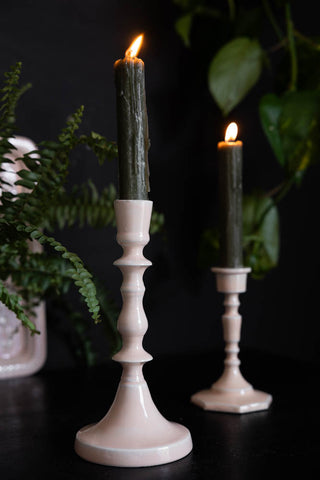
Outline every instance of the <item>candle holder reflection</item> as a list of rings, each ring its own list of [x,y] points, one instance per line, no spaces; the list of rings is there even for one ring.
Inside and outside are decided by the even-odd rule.
[[[97,423],[81,429],[76,435],[75,450],[83,458],[92,462],[111,466],[134,467],[158,465],[172,462],[186,456],[192,450],[192,440],[188,429],[176,423],[167,421],[159,412],[154,404],[142,372],[143,364],[153,359],[142,347],[142,340],[148,326],[147,319],[143,309],[144,282],[143,277],[144,272],[151,263],[143,255],[143,249],[149,240],[149,229],[152,207],[152,202],[148,200],[115,200],[116,221],[118,230],[117,240],[123,249],[123,256],[115,262],[123,274],[123,282],[121,289],[123,303],[118,322],[118,329],[122,336],[123,342],[122,349],[112,358],[122,364],[123,371],[115,399],[107,415]]]
[[[247,273],[252,270],[249,268],[220,268],[216,267],[211,269],[216,274],[217,290],[225,295],[224,305],[225,307],[225,312],[222,317],[226,356],[224,363],[224,370],[222,376],[212,385],[210,389],[200,391],[191,397],[191,401],[195,404],[206,410],[218,411],[236,413],[245,413],[268,409],[272,401],[272,396],[266,393],[254,389],[243,377],[239,369],[240,361],[238,357],[241,325],[242,319],[238,312],[239,302],[239,294],[246,292],[246,285]]]

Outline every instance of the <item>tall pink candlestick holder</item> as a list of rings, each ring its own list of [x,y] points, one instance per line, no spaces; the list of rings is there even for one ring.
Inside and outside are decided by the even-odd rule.
[[[114,401],[109,411],[98,423],[84,427],[76,433],[75,450],[82,458],[95,463],[123,467],[137,467],[158,465],[175,461],[187,455],[192,449],[192,440],[188,429],[182,425],[166,420],[155,407],[142,371],[144,363],[153,359],[142,347],[143,337],[148,327],[148,323],[143,307],[143,297],[145,289],[143,281],[144,270],[152,264],[143,255],[143,249],[149,240],[149,228],[152,210],[152,202],[148,200],[115,200],[115,210],[118,233],[117,242],[123,247],[123,256],[113,264],[119,267],[123,275],[121,290],[123,304],[118,321],[118,329],[122,336],[123,344],[122,349],[112,358],[122,364],[123,372]]]
[[[239,303],[239,294],[246,292],[246,287],[247,273],[252,270],[249,268],[220,268],[216,267],[211,270],[216,273],[217,290],[225,295],[224,305],[225,307],[225,312],[222,317],[224,339],[225,343],[225,353],[224,370],[222,376],[212,385],[210,389],[200,391],[191,397],[191,401],[195,404],[206,410],[218,411],[236,413],[245,413],[268,409],[272,401],[272,396],[264,392],[254,389],[243,377],[239,369],[240,361],[238,357],[241,325],[242,319],[238,311]]]

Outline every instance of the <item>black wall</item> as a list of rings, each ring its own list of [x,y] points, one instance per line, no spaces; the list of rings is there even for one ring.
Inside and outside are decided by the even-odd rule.
[[[193,54],[183,47],[173,28],[177,12],[172,1],[76,0],[16,0],[0,2],[1,75],[16,61],[23,61],[23,82],[32,82],[33,88],[22,98],[18,112],[19,133],[39,142],[44,139],[55,139],[70,114],[82,104],[86,107],[82,130],[99,132],[111,140],[116,140],[115,93],[113,78],[113,62],[121,58],[133,37],[141,32],[145,32],[145,42],[139,56],[145,61],[147,98],[151,144],[149,158],[151,174],[151,196],[155,209],[165,214],[167,233],[166,241],[155,235],[145,250],[145,254],[154,264],[145,274],[146,291],[145,308],[150,324],[145,339],[145,347],[152,355],[202,351],[222,346],[220,319],[222,298],[216,293],[214,277],[209,269],[199,269],[197,265],[198,244],[201,230],[211,224],[216,214],[216,143],[223,138],[225,123],[208,92],[205,79]],[[317,305],[319,260],[318,223],[318,187],[320,179],[319,166],[314,166],[307,175],[300,190],[292,193],[280,206],[281,226],[281,256],[279,266],[261,281],[249,278],[247,294],[241,296],[243,321],[242,346],[312,360],[320,359],[320,332]],[[252,186],[270,187],[279,173],[260,126],[256,109],[256,99],[268,86],[269,78],[252,92],[231,115],[240,125],[240,136],[244,143],[244,188],[249,191]],[[122,254],[115,241],[115,230],[110,228],[99,231],[85,228],[56,232],[56,238],[80,255],[105,284],[119,306],[121,274],[111,263]],[[73,156],[69,181],[80,183],[89,177],[101,188],[110,182],[117,184],[117,166],[115,161],[100,167],[90,153],[82,151]],[[62,336],[56,328],[48,305],[49,329],[49,345],[48,366],[62,366],[72,364],[74,360]],[[308,12],[307,3],[296,2],[294,13],[299,28],[308,35],[319,33],[316,16]],[[92,328],[93,339],[102,359],[108,353],[108,344],[99,325]]]

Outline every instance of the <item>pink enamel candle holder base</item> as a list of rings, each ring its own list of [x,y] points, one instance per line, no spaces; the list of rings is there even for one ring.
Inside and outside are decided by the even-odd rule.
[[[224,363],[224,370],[222,376],[212,385],[210,389],[200,391],[191,397],[191,401],[195,404],[206,410],[236,413],[245,413],[268,409],[272,401],[271,395],[255,389],[243,378],[239,368],[240,362],[238,358],[241,324],[242,319],[238,312],[239,302],[239,294],[246,291],[246,284],[247,274],[252,269],[248,268],[211,268],[216,274],[217,290],[225,295],[225,312],[222,317],[226,356]]]
[[[123,467],[140,467],[157,465],[172,462],[186,456],[192,449],[192,440],[188,429],[182,425],[166,420],[155,407],[142,372],[143,364],[153,359],[143,348],[142,341],[148,325],[142,302],[145,289],[143,281],[144,270],[152,264],[143,255],[143,249],[149,240],[149,228],[153,202],[146,200],[115,200],[115,207],[117,230],[117,242],[123,247],[123,256],[113,264],[119,267],[123,275],[121,290],[123,304],[118,321],[118,329],[122,336],[123,344],[122,349],[112,358],[122,364],[123,372],[113,404],[104,418],[95,424],[87,426],[78,431],[75,440],[75,452],[84,459],[99,464]]]

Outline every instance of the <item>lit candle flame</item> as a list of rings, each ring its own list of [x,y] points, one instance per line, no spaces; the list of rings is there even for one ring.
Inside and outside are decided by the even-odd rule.
[[[237,137],[238,131],[238,127],[236,123],[234,122],[233,122],[229,124],[226,130],[225,137],[225,141],[227,142],[231,141],[235,141]]]
[[[125,57],[133,58],[136,57],[140,49],[142,42],[143,38],[143,34],[141,34],[135,39],[125,53]]]

